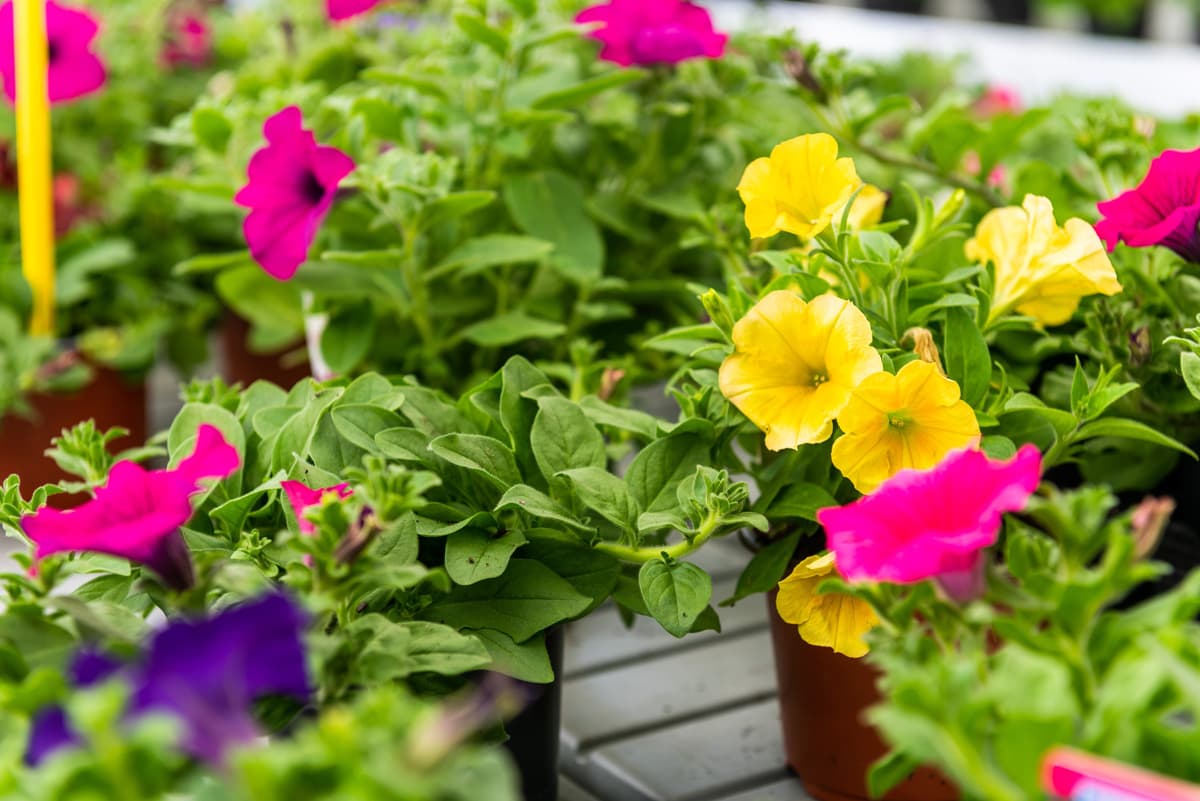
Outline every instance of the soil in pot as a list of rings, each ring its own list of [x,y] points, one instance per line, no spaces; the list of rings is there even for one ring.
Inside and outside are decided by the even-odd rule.
[[[877,671],[861,659],[850,659],[827,648],[812,646],[802,640],[795,626],[784,622],[776,612],[775,590],[767,596],[777,675],[785,749],[789,766],[798,776],[808,793],[818,801],[865,801],[870,798],[866,784],[867,770],[889,750],[872,727],[864,721],[864,711],[881,700],[876,685]],[[922,767],[884,797],[885,801],[959,801],[958,790],[935,770]]]
[[[64,430],[88,419],[94,420],[98,429],[103,430],[118,426],[129,430],[129,436],[115,442],[117,448],[138,446],[145,441],[147,430],[147,407],[145,385],[141,379],[130,379],[115,371],[97,367],[91,383],[74,393],[36,394],[29,398],[34,411],[32,418],[10,415],[0,418],[0,480],[13,473],[20,475],[23,494],[27,497],[35,487],[70,478],[43,452],[51,446],[51,440]],[[52,504],[68,503],[73,496],[52,496]]]
[[[562,676],[565,634],[561,625],[546,632],[546,644],[555,679],[551,684],[524,684],[533,701],[505,726],[509,738],[504,745],[517,765],[521,778],[523,798],[527,801],[558,801],[558,757],[560,737],[562,694]]]
[[[250,326],[245,320],[229,313],[222,323],[218,338],[220,375],[229,383],[237,382],[247,387],[258,380],[266,380],[288,389],[312,374],[306,357],[296,364],[296,356],[304,347],[302,342],[271,352],[261,353],[250,351],[248,344]]]

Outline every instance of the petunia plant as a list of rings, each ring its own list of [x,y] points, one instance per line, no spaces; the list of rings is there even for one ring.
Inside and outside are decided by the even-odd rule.
[[[1037,796],[1045,754],[1064,743],[1194,783],[1200,776],[1194,745],[1197,735],[1194,697],[1186,689],[1196,678],[1196,573],[1164,595],[1131,597],[1167,566],[1145,560],[1167,522],[1155,498],[1128,512],[1113,514],[1117,499],[1102,488],[1088,487],[1064,494],[1050,487],[1029,498],[1037,479],[1036,458],[1017,463],[993,468],[986,488],[965,484],[979,469],[952,463],[921,477],[900,476],[860,503],[821,514],[838,563],[856,578],[836,585],[878,616],[867,659],[880,669],[884,702],[868,714],[894,750],[870,774],[871,791],[880,793],[905,777],[917,764],[936,765],[968,799],[1021,799]],[[880,538],[885,523],[868,505],[898,501],[916,512],[909,526]],[[938,592],[922,576],[934,575],[943,587],[954,585],[955,560],[978,559],[979,568],[966,593]],[[932,513],[952,495],[955,522]],[[999,511],[1024,511],[1000,524]],[[976,505],[985,492],[993,493],[990,505]],[[905,564],[897,569],[890,559],[897,555]],[[937,565],[938,552],[952,558]]]
[[[280,36],[267,38],[261,57],[238,72],[234,89],[221,85],[159,136],[176,143],[192,165],[186,196],[230,200],[221,216],[206,202],[206,220],[227,230],[227,252],[208,252],[182,262],[181,271],[216,272],[215,287],[224,302],[254,325],[254,343],[307,340],[318,378],[369,370],[411,372],[433,386],[459,391],[490,375],[515,352],[542,361],[559,381],[585,392],[601,389],[608,363],[628,378],[608,391],[655,378],[663,355],[636,347],[645,336],[702,315],[687,281],[719,282],[728,270],[736,201],[725,192],[750,151],[765,147],[796,124],[780,99],[789,91],[773,72],[774,41],[752,36],[736,51],[699,5],[683,2],[598,4],[574,18],[555,5],[513,1],[484,14],[469,3],[445,3],[443,16],[429,10],[401,25],[383,11],[330,7],[356,16],[333,26],[320,9],[290,9]],[[300,111],[290,139],[275,141],[280,114],[294,106]],[[345,155],[336,169],[314,171],[313,153],[332,160],[335,150]]]
[[[712,290],[702,298],[713,322],[661,335],[650,345],[690,355],[691,365],[677,375],[677,397],[685,410],[739,436],[744,449],[727,453],[726,469],[750,472],[761,493],[753,508],[771,521],[772,535],[758,538],[760,549],[731,600],[772,587],[795,563],[799,572],[781,586],[779,609],[792,616],[812,596],[788,597],[837,566],[800,538],[814,527],[818,509],[874,492],[899,473],[930,470],[959,450],[1008,459],[1023,446],[1039,448],[1048,467],[1073,462],[1112,438],[1129,438],[1190,453],[1189,449],[1147,423],[1122,417],[1114,405],[1139,388],[1115,365],[1075,361],[1068,398],[1038,398],[1005,355],[1008,337],[1072,323],[1083,306],[1122,290],[1099,234],[1079,217],[1057,222],[1050,200],[1030,193],[1021,205],[992,209],[980,216],[970,239],[961,218],[972,211],[962,187],[945,195],[940,206],[909,191],[916,218],[887,220],[885,210],[863,213],[873,199],[851,159],[840,155],[837,141],[826,133],[813,133],[787,141],[747,167],[738,189],[751,235],[792,246],[782,250],[757,249],[724,295]],[[859,655],[862,647],[835,645],[829,620],[815,623],[822,642]]]
[[[225,13],[202,2],[87,2],[47,2],[47,30],[50,43],[49,82],[52,105],[53,196],[58,240],[55,340],[32,362],[26,339],[4,336],[0,361],[21,365],[20,373],[0,377],[0,412],[27,412],[31,392],[72,385],[54,379],[65,364],[72,366],[75,380],[81,371],[103,366],[134,374],[145,373],[162,347],[177,365],[189,369],[204,359],[203,329],[215,310],[206,290],[171,276],[169,267],[193,252],[204,233],[182,221],[175,195],[156,181],[167,169],[166,151],[151,141],[154,129],[190,106],[218,66],[231,64],[240,56],[241,38],[217,36],[216,29],[225,32]],[[26,328],[32,300],[20,269],[15,145],[13,3],[0,4],[0,72],[7,100],[0,107],[0,244],[0,314]]]

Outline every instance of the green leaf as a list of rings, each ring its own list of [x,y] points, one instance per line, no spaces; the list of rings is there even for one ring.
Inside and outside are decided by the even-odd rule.
[[[341,436],[361,449],[374,453],[380,450],[377,441],[377,436],[385,431],[402,427],[403,420],[398,414],[376,405],[368,404],[346,404],[340,403],[331,409],[330,415],[334,427]]]
[[[543,684],[551,683],[555,678],[546,647],[544,635],[539,633],[525,642],[518,645],[507,635],[502,632],[490,629],[480,629],[469,632],[482,643],[492,658],[490,669],[524,682]]]
[[[549,568],[572,585],[576,591],[592,600],[586,612],[590,612],[606,601],[614,591],[621,572],[621,563],[614,557],[595,549],[584,543],[567,541],[546,534],[557,535],[557,532],[545,532],[536,529],[526,532],[529,542],[522,552],[522,557],[535,560]]]
[[[197,142],[200,146],[220,155],[224,154],[233,133],[233,126],[224,113],[217,109],[204,106],[199,106],[193,110],[191,115],[192,129]]]
[[[604,263],[604,243],[598,227],[585,212],[585,192],[576,180],[560,172],[547,171],[509,178],[504,190],[504,200],[514,220],[521,229],[530,235],[552,243],[555,248],[549,260],[565,277],[579,284],[592,284],[601,277]]]
[[[639,571],[638,582],[642,597],[651,615],[673,636],[682,637],[690,631],[700,615],[708,606],[712,593],[711,578],[700,568],[690,563],[674,561],[669,563],[659,560],[644,563]]]
[[[439,223],[460,218],[490,205],[496,199],[496,192],[481,190],[453,192],[429,203],[422,210],[422,224],[426,227]]]
[[[510,234],[492,234],[468,240],[459,245],[436,266],[429,271],[429,276],[439,276],[454,272],[462,276],[474,275],[494,267],[539,262],[545,259],[554,249],[554,244],[533,237]]]
[[[872,764],[867,776],[867,782],[870,798],[881,798],[887,791],[909,778],[920,765],[918,761],[901,752],[893,751]]]
[[[433,440],[429,447],[434,453],[451,463],[482,475],[489,479],[502,490],[521,482],[513,453],[509,448],[498,440],[487,436],[468,434],[447,434]]]
[[[537,489],[524,484],[517,484],[506,491],[495,507],[496,513],[508,509],[518,509],[537,519],[559,523],[574,529],[587,532],[595,529],[574,518],[571,512]]]
[[[451,579],[457,584],[468,585],[499,576],[505,571],[514,552],[526,542],[526,538],[518,531],[510,531],[499,537],[493,536],[488,532],[477,529],[468,529],[450,535],[446,542],[445,567]]]
[[[635,457],[626,474],[625,481],[636,504],[643,511],[663,511],[675,506],[675,488],[679,481],[695,472],[696,465],[704,463],[708,456],[708,442],[701,436],[693,432],[682,432],[672,434],[651,443]]]
[[[626,484],[619,478],[606,470],[595,467],[586,467],[564,471],[558,474],[567,478],[572,484],[576,493],[584,504],[623,531],[637,531],[637,520],[640,510],[637,503]]]
[[[634,68],[614,70],[564,88],[554,90],[538,97],[531,104],[534,109],[563,109],[579,105],[600,93],[626,85],[643,79],[648,73],[643,70]]]
[[[77,597],[67,596],[58,596],[47,599],[46,603],[49,607],[58,609],[68,614],[78,626],[87,631],[105,638],[133,644],[141,642],[147,631],[147,625],[144,619],[129,609],[117,603],[100,599],[85,600]]]
[[[1081,425],[1078,434],[1078,440],[1109,436],[1144,441],[1177,450],[1196,459],[1196,455],[1190,448],[1176,440],[1141,422],[1123,418],[1103,418]]]
[[[836,500],[829,492],[819,485],[803,482],[798,482],[789,485],[773,500],[764,513],[769,520],[796,518],[817,522],[816,512],[820,509],[838,505]]]
[[[552,340],[561,337],[566,331],[566,326],[561,323],[532,317],[520,311],[513,311],[505,314],[480,321],[468,327],[461,332],[461,336],[472,343],[486,347],[502,347],[530,339],[541,339]]]
[[[515,642],[522,643],[557,623],[578,616],[590,606],[590,599],[577,592],[568,582],[539,562],[513,558],[503,576],[464,587],[457,587],[421,612],[422,617],[459,628],[470,629],[488,628],[503,632]]]
[[[654,439],[658,430],[658,420],[652,415],[632,409],[626,409],[614,406],[594,396],[586,396],[579,401],[579,406],[588,417],[595,423],[631,433],[645,439]]]
[[[590,467],[603,468],[608,464],[604,438],[600,432],[576,403],[558,396],[549,396],[538,400],[539,410],[534,420],[530,434],[530,442],[535,460],[544,477],[549,481],[561,472],[572,469]]]
[[[389,459],[422,463],[426,462],[429,443],[429,437],[424,433],[412,427],[399,426],[378,432],[375,437],[376,446],[380,453]]]
[[[948,376],[959,384],[963,400],[974,408],[979,406],[987,395],[992,370],[991,359],[987,344],[972,315],[960,308],[949,308],[946,313],[946,324],[943,353]]]
[[[749,562],[739,577],[734,594],[728,599],[722,602],[722,606],[731,605],[753,594],[768,592],[776,587],[786,574],[801,536],[801,531],[796,531],[776,539],[760,549]]]
[[[468,37],[491,50],[498,56],[503,57],[507,54],[509,47],[508,37],[501,31],[489,25],[483,17],[471,13],[459,12],[454,15],[455,23]]]
[[[378,614],[367,614],[346,627],[345,635],[361,643],[360,649],[352,662],[354,676],[372,686],[424,672],[452,676],[484,668],[491,662],[491,657],[480,641],[444,625],[423,621],[394,622]]]
[[[364,360],[374,344],[377,317],[373,312],[369,304],[357,304],[335,314],[329,321],[321,336],[319,349],[322,357],[334,374],[351,373]]]
[[[1186,351],[1181,354],[1180,367],[1186,386],[1194,397],[1200,400],[1200,354],[1190,351]]]

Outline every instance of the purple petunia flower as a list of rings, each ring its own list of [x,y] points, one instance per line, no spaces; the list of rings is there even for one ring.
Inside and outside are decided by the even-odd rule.
[[[1109,200],[1099,203],[1097,208],[1103,217],[1094,227],[1111,252],[1121,240],[1131,247],[1165,246],[1190,262],[1200,263],[1200,237],[1197,233],[1197,226],[1200,221],[1200,148],[1192,151],[1167,150],[1152,161],[1148,173],[1137,187]]]
[[[379,4],[382,0],[326,0],[327,15],[331,21],[342,21],[366,13]]]
[[[47,0],[46,5],[46,26],[48,45],[48,77],[49,99],[52,103],[70,101],[100,90],[104,86],[107,76],[104,64],[92,49],[99,30],[99,21],[84,9],[61,5],[53,0]],[[11,103],[16,100],[15,36],[14,7],[11,0],[0,5],[0,73],[3,79],[4,91]]]
[[[220,766],[231,747],[253,741],[261,734],[253,715],[253,704],[264,696],[283,695],[305,703],[311,694],[302,635],[306,622],[303,612],[285,595],[273,594],[223,611],[207,619],[173,621],[153,637],[141,660],[121,672],[133,691],[128,716],[162,712],[178,720],[183,730],[181,747],[196,758]],[[34,765],[59,748],[79,742],[60,707],[50,707],[36,716],[25,760]],[[73,684],[83,687],[115,672],[115,663],[104,673],[97,658],[89,656],[92,672],[85,683],[74,669]],[[78,656],[73,669],[81,665]]]
[[[192,585],[194,579],[191,560],[179,529],[193,516],[191,497],[199,490],[201,481],[210,478],[224,479],[238,469],[240,460],[237,452],[213,426],[203,425],[198,429],[194,451],[174,469],[149,471],[134,462],[122,461],[113,466],[106,485],[96,490],[94,499],[73,510],[65,511],[44,507],[22,518],[21,525],[26,534],[36,545],[35,558],[40,559],[59,552],[90,551],[122,557],[150,567],[171,587],[182,590]]]
[[[321,223],[331,208],[340,182],[355,169],[355,165],[348,155],[333,147],[318,145],[312,133],[303,128],[301,110],[293,106],[284,109],[267,120],[263,128],[268,144],[253,155],[248,167],[248,184],[235,196],[235,202],[252,210],[244,222],[243,233],[253,256],[269,275],[281,280],[290,279],[305,260]]]
[[[599,58],[622,66],[664,64],[674,64],[693,58],[721,58],[728,40],[728,35],[716,32],[707,9],[685,0],[610,0],[608,2],[589,7],[578,14],[574,21],[581,24],[600,23],[587,35],[603,44]]]
[[[43,709],[34,716],[24,759],[27,765],[36,766],[53,751],[78,742],[78,737],[71,729],[62,706],[54,705]],[[75,655],[69,668],[69,679],[72,687],[85,688],[101,682],[119,670],[122,664],[108,654],[85,647]]]

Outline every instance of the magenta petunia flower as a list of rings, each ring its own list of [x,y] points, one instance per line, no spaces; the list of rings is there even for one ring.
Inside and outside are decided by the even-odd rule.
[[[1022,509],[1040,481],[1041,455],[1033,445],[1025,445],[1010,461],[991,461],[983,452],[971,449],[954,451],[935,467],[926,471],[904,470],[887,480],[873,493],[845,506],[821,509],[818,513],[839,570],[847,579],[909,583],[937,577],[954,597],[972,596],[982,577],[982,551],[995,542],[1004,513]]]
[[[281,485],[294,512],[302,534],[313,536],[316,532],[315,524],[305,518],[305,511],[311,507],[319,505],[326,495],[334,495],[343,499],[348,497],[353,493],[345,482],[328,488],[312,489],[297,481],[282,481]]]
[[[104,64],[92,48],[99,31],[99,21],[85,9],[62,5],[52,0],[46,0],[46,22],[48,45],[48,75],[49,99],[53,103],[70,101],[98,91],[104,86],[107,76]],[[14,11],[12,0],[8,0],[0,6],[0,73],[3,79],[4,91],[10,102],[15,102],[16,90]]]
[[[580,12],[575,19],[576,23],[597,25],[588,35],[603,44],[599,58],[624,66],[662,64],[674,64],[693,58],[721,58],[729,36],[715,31],[710,15],[705,9],[685,0],[609,0],[609,2],[589,7]]]
[[[1015,89],[1000,85],[991,85],[974,104],[973,109],[976,115],[984,119],[989,119],[999,114],[1016,114],[1020,112],[1022,107],[1019,95]]]
[[[366,13],[378,5],[383,0],[326,0],[327,15],[331,21],[342,21]]]
[[[1165,246],[1190,262],[1200,264],[1200,237],[1197,233],[1197,226],[1200,221],[1200,148],[1188,152],[1171,150],[1165,151],[1152,161],[1148,173],[1137,187],[1109,200],[1099,203],[1097,208],[1103,217],[1095,226],[1097,232],[1112,252],[1120,240],[1131,247]]]
[[[113,466],[106,485],[96,490],[94,499],[73,510],[63,511],[46,507],[22,518],[21,525],[26,534],[36,545],[35,555],[38,560],[60,552],[87,551],[109,554],[148,566],[169,586],[179,589],[190,587],[194,579],[191,560],[179,529],[192,517],[191,497],[200,489],[200,481],[211,478],[225,478],[237,470],[240,462],[237,452],[213,426],[204,425],[198,430],[195,450],[174,469],[149,471],[134,462],[122,461]]]
[[[355,165],[348,155],[333,147],[318,145],[312,133],[303,128],[301,110],[293,106],[282,110],[267,120],[263,129],[268,145],[254,153],[248,168],[248,183],[234,198],[238,204],[251,209],[243,225],[244,235],[253,256],[266,272],[280,280],[290,279],[305,260],[321,223],[331,208],[340,182],[355,169]]]

